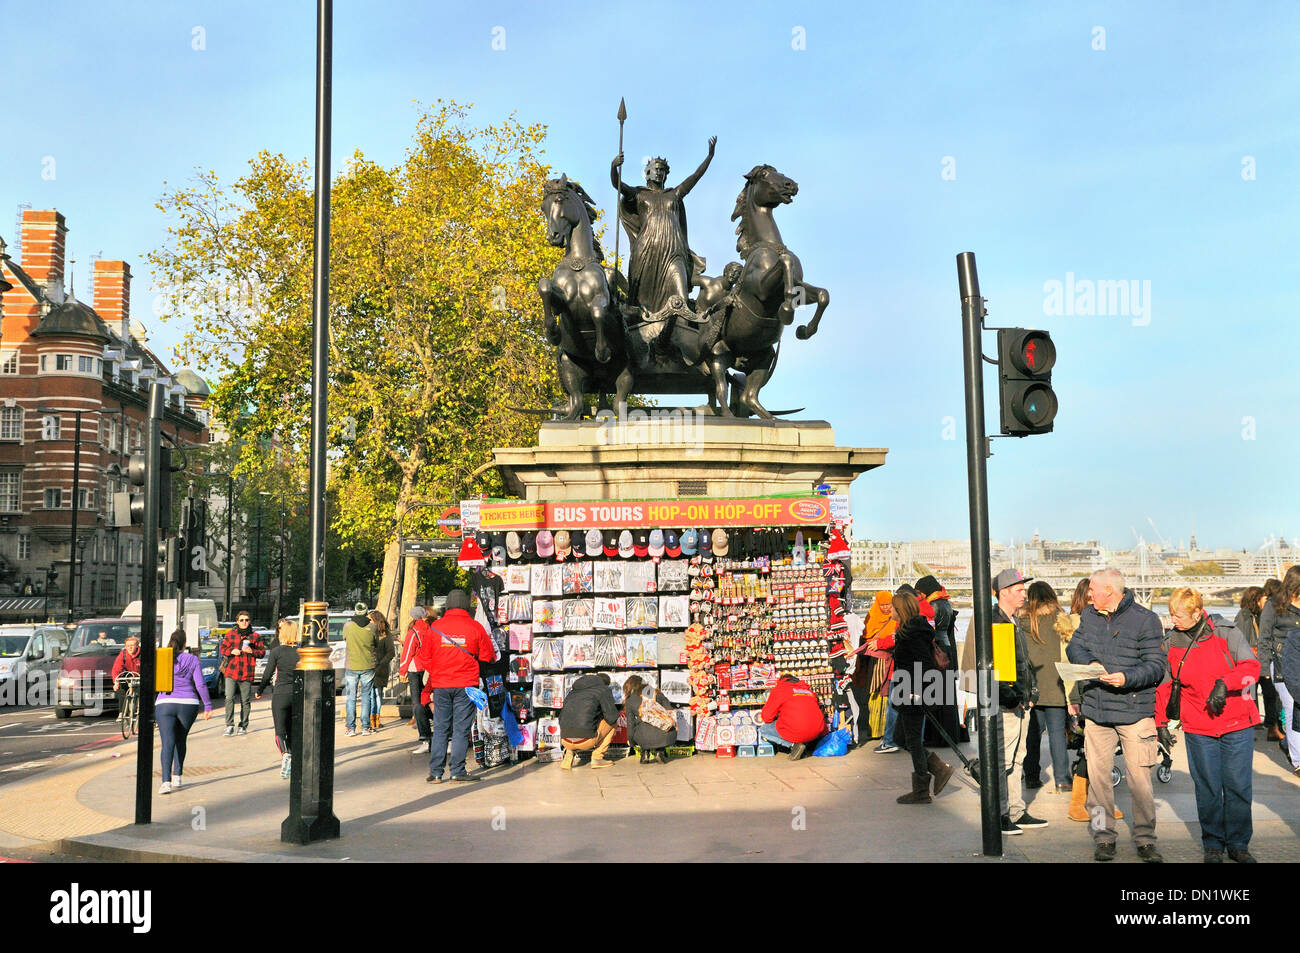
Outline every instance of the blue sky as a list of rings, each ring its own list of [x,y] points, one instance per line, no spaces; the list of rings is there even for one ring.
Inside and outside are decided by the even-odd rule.
[[[1047,328],[1059,353],[1053,382],[1062,406],[1053,435],[995,442],[989,466],[992,535],[1004,541],[1034,533],[1126,545],[1153,520],[1171,540],[1195,533],[1202,544],[1256,548],[1270,532],[1300,538],[1297,440],[1285,421],[1298,393],[1294,319],[1300,304],[1300,267],[1293,245],[1300,204],[1300,6],[1282,3],[1013,4],[705,3],[608,4],[339,2],[335,22],[334,170],[355,147],[379,162],[399,162],[422,101],[470,101],[485,124],[511,112],[549,125],[548,158],[608,205],[607,166],[617,147],[616,104],[626,96],[628,170],[653,153],[669,157],[675,182],[702,160],[709,134],[719,136],[716,161],[688,201],[692,244],[716,269],[734,254],[730,211],[745,170],[767,161],[799,181],[800,194],[777,218],[809,281],[829,288],[833,302],[814,340],[788,339],[764,403],[832,421],[840,444],[890,448],[889,464],[854,484],[855,532],[875,538],[963,537],[968,533],[956,253],[975,251],[992,324]],[[163,241],[165,220],[152,203],[201,165],[232,181],[258,149],[312,156],[314,5],[303,3],[21,4],[5,12],[0,58],[8,121],[0,163],[0,235],[12,240],[18,202],[63,210],[84,298],[93,253],[133,262],[133,308],[165,352],[181,333],[152,319],[146,252]],[[1045,315],[1044,284],[1082,279],[1151,282],[1149,324],[1125,315]],[[989,427],[997,428],[994,368],[987,366]]]

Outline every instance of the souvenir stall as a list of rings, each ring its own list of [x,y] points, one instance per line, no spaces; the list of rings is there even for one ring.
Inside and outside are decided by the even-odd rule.
[[[794,674],[815,689],[830,721],[838,700],[836,661],[842,657],[849,549],[825,497],[771,497],[733,500],[528,503],[489,500],[462,511],[478,517],[465,530],[461,564],[471,566],[482,617],[502,650],[501,685],[486,685],[489,701],[500,695],[504,711],[484,714],[475,735],[475,753],[485,767],[526,755],[547,761],[560,759],[558,715],[570,686],[585,673],[607,672],[616,702],[623,705],[622,685],[635,673],[657,688],[678,708],[678,754],[707,751],[721,758],[772,755],[771,745],[759,743],[757,716],[779,674]],[[627,744],[621,715],[614,744]]]

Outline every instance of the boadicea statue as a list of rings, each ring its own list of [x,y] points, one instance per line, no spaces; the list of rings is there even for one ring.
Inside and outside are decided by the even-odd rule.
[[[728,263],[716,278],[704,274],[705,260],[689,248],[684,199],[709,169],[717,139],[710,137],[706,159],[675,187],[668,187],[669,164],[659,157],[647,164],[645,188],[623,184],[622,123],[627,114],[620,103],[620,151],[611,164],[611,180],[617,195],[618,220],[631,239],[626,277],[619,269],[617,229],[615,263],[607,265],[592,228],[596,204],[580,185],[564,176],[545,182],[541,206],[550,243],[566,249],[552,276],[539,280],[547,339],[557,347],[559,376],[567,401],[558,411],[567,421],[580,419],[587,394],[612,395],[617,407],[632,393],[703,393],[717,415],[774,418],[758,398],[776,368],[782,331],[794,321],[797,307],[815,304],[813,319],[795,330],[799,340],[815,334],[830,298],[827,290],[804,282],[801,262],[783,242],[772,211],[797,196],[798,183],[769,165],[757,165],[747,173],[733,212],[740,261]]]

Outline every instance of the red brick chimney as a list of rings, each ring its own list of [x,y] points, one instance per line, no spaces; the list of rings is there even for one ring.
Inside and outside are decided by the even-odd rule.
[[[129,328],[130,316],[129,307],[131,272],[128,264],[120,260],[100,260],[93,263],[93,297],[92,306],[104,322],[125,341],[129,340]]]
[[[64,216],[56,210],[29,210],[23,212],[21,227],[21,266],[33,280],[43,285],[48,293],[54,292],[53,297],[57,300],[62,297],[65,268],[65,238],[67,230]]]

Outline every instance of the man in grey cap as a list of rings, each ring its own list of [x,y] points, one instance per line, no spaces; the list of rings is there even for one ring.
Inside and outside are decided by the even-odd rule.
[[[993,623],[1009,623],[1015,626],[1016,681],[999,683],[999,701],[1001,712],[1002,746],[999,768],[1006,780],[1001,792],[1002,830],[1005,835],[1019,835],[1026,828],[1046,827],[1048,822],[1028,814],[1023,798],[1022,766],[1028,716],[1037,700],[1038,692],[1035,676],[1028,659],[1028,647],[1023,628],[1016,617],[1026,600],[1026,584],[1030,581],[1015,569],[1004,569],[995,577],[993,585],[997,600]]]

